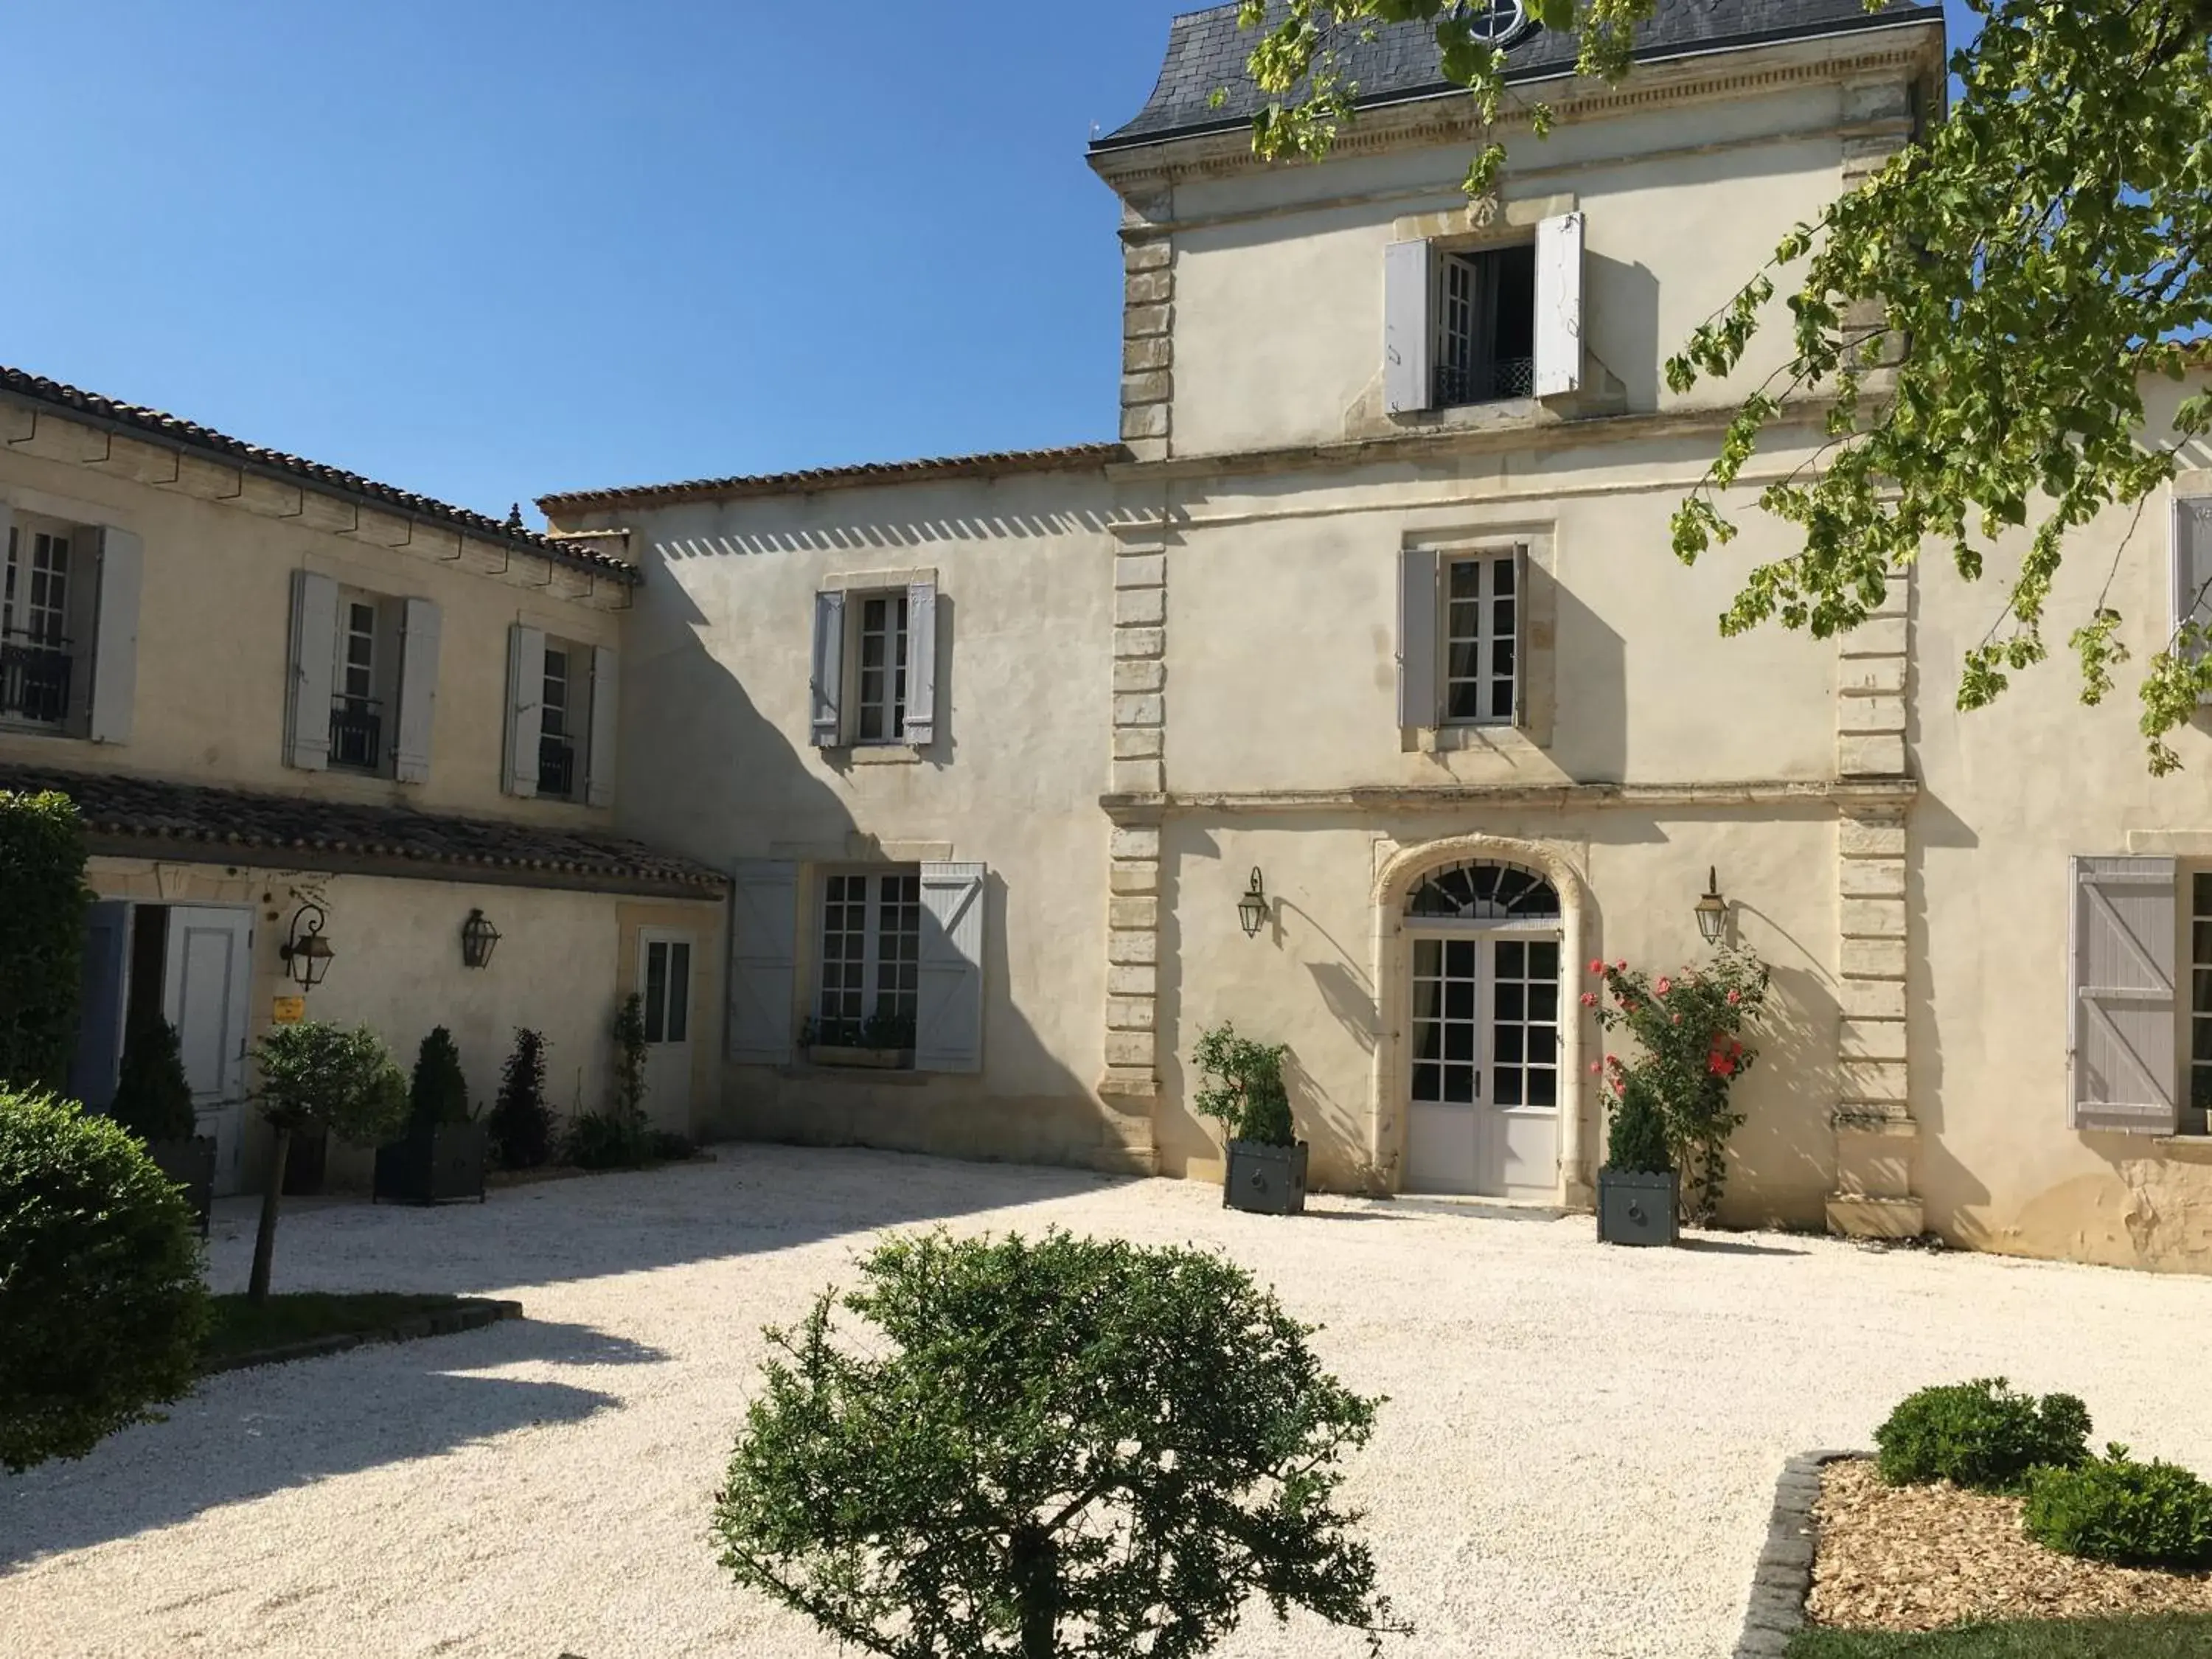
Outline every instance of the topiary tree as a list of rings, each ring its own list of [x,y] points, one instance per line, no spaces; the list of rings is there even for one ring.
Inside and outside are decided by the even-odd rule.
[[[1281,1067],[1289,1052],[1287,1044],[1264,1044],[1237,1034],[1231,1021],[1201,1033],[1192,1056],[1204,1079],[1192,1103],[1196,1112],[1223,1122],[1230,1139],[1275,1147],[1295,1145],[1295,1128]]]
[[[864,1287],[842,1297],[825,1291],[797,1331],[769,1333],[777,1349],[717,1500],[714,1524],[725,1566],[846,1643],[895,1659],[1182,1659],[1205,1652],[1235,1629],[1250,1597],[1263,1595],[1280,1620],[1293,1604],[1368,1634],[1370,1651],[1397,1632],[1354,1512],[1336,1505],[1341,1455],[1370,1438],[1377,1401],[1356,1396],[1321,1370],[1300,1326],[1243,1270],[1216,1255],[1066,1236],[957,1240],[942,1231],[884,1242],[860,1265]],[[842,1340],[832,1317],[840,1306],[872,1326],[862,1347]]]
[[[1631,1079],[1613,1103],[1608,1121],[1604,1168],[1618,1173],[1668,1174],[1674,1170],[1663,1115],[1642,1079]]]
[[[285,1166],[293,1134],[311,1124],[320,1124],[343,1139],[359,1145],[380,1145],[398,1133],[410,1109],[408,1081],[378,1036],[366,1027],[347,1030],[327,1023],[306,1022],[274,1027],[254,1045],[263,1114],[275,1132],[271,1170],[264,1196],[248,1292],[256,1303],[267,1297]]]
[[[52,793],[29,794],[0,790],[0,1085],[59,1091],[66,1087],[78,1035],[85,915],[92,896],[84,881],[86,856],[77,810],[66,796]]]
[[[137,1024],[126,1037],[117,1086],[106,1115],[130,1133],[149,1143],[189,1140],[197,1134],[197,1120],[191,1086],[181,1060],[179,1035],[175,1026],[156,1017]]]
[[[210,1311],[194,1220],[183,1198],[122,1127],[45,1094],[0,1090],[0,1465],[15,1473],[49,1459],[82,1457],[103,1438],[131,1423],[157,1418],[152,1407],[178,1398],[191,1388]]]
[[[504,1064],[500,1090],[488,1121],[488,1130],[500,1165],[514,1170],[544,1165],[551,1155],[554,1115],[545,1103],[545,1045],[542,1034],[526,1029],[518,1029],[514,1049]]]
[[[617,1070],[614,1111],[618,1117],[642,1120],[646,1091],[645,1066],[647,1042],[641,997],[634,992],[619,1005],[613,1025]]]
[[[416,1127],[427,1128],[470,1122],[472,1117],[469,1093],[458,1049],[447,1027],[436,1026],[421,1043],[409,1089],[410,1116]]]

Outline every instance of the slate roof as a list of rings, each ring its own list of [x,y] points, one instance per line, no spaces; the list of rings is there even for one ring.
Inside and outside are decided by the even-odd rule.
[[[1115,442],[848,465],[766,475],[744,476],[622,488],[557,492],[539,497],[537,504],[548,514],[610,507],[793,494],[879,483],[1091,470],[1133,459],[1125,446]]]
[[[1091,143],[1093,155],[1188,135],[1244,127],[1266,100],[1244,69],[1258,34],[1237,28],[1237,5],[1231,3],[1179,17],[1172,24],[1165,63],[1150,101],[1131,122]],[[1898,3],[1870,15],[1861,0],[1665,0],[1636,32],[1636,58],[1650,61],[1774,41],[1942,21],[1942,6]],[[1417,21],[1382,26],[1368,43],[1349,33],[1337,51],[1340,72],[1357,85],[1361,106],[1445,95],[1462,89],[1443,80],[1432,24]],[[1540,29],[1509,49],[1508,82],[1553,77],[1571,72],[1577,53],[1575,38]],[[1217,88],[1227,92],[1220,107],[1209,103]]]
[[[157,410],[128,404],[0,364],[0,392],[30,403],[58,409],[70,418],[198,451],[247,470],[359,501],[415,519],[453,526],[482,539],[632,586],[641,582],[642,574],[635,565],[591,547],[558,541],[481,514],[380,483],[346,471],[250,443]]]
[[[62,793],[75,800],[95,852],[321,870],[339,867],[427,878],[713,898],[726,890],[726,877],[710,866],[609,835],[532,824],[430,814],[407,808],[317,799],[112,774],[85,774],[0,763],[0,791]]]

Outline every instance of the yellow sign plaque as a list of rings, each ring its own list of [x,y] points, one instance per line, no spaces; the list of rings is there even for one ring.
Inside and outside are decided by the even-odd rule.
[[[306,1018],[306,998],[299,996],[277,996],[273,1000],[272,1021],[279,1025],[302,1023]]]

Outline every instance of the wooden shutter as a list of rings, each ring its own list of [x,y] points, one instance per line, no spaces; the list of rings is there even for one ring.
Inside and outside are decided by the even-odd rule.
[[[904,740],[915,748],[927,747],[935,742],[937,617],[937,589],[933,580],[911,583],[908,598],[908,665]]]
[[[441,609],[432,600],[409,598],[404,606],[394,775],[399,782],[422,783],[429,777],[441,628]]]
[[[597,647],[592,651],[589,734],[586,763],[586,800],[590,806],[608,807],[614,804],[617,772],[617,751],[619,705],[618,662],[617,651],[608,647]]]
[[[88,735],[96,743],[124,744],[131,739],[134,711],[143,571],[143,544],[137,534],[113,527],[97,529],[97,608],[94,632]]]
[[[125,901],[100,901],[87,907],[81,973],[81,999],[77,1042],[68,1083],[69,1096],[94,1109],[105,1110],[112,1100],[118,1073],[125,1002],[126,968],[132,906]],[[0,550],[4,550],[4,532],[0,532]]]
[[[974,1073],[982,1070],[983,965],[987,867],[978,864],[925,864],[921,866],[921,932],[918,953],[918,988],[915,1066],[918,1071]]]
[[[2162,857],[2088,857],[2072,860],[2070,1099],[2073,1127],[2172,1134],[2178,1127],[2176,956],[2178,875],[2174,860]]]
[[[1583,369],[1583,327],[1584,215],[1576,212],[1542,220],[1536,228],[1537,308],[1535,322],[1534,392],[1540,398],[1574,392],[1581,386]]]
[[[842,592],[827,591],[816,593],[811,684],[811,725],[812,745],[821,749],[838,748],[842,739],[842,707],[845,629],[845,596]]]
[[[518,623],[510,626],[510,637],[503,791],[520,799],[534,799],[537,793],[544,683],[545,635],[543,631]]]
[[[1386,410],[1393,415],[1425,410],[1433,407],[1431,304],[1431,246],[1423,240],[1393,243],[1386,247],[1384,276],[1385,347],[1384,386]]]
[[[798,866],[786,862],[747,860],[734,866],[727,1032],[727,1058],[737,1063],[781,1065],[790,1060],[795,998],[798,920]]]
[[[1408,549],[1401,553],[1399,574],[1398,672],[1398,723],[1401,729],[1428,729],[1437,726],[1440,700],[1437,656],[1437,598],[1439,559],[1434,550]]]
[[[2212,629],[2212,499],[2175,499],[2172,505],[2170,544],[2170,572],[2172,589],[2170,636],[2185,623],[2194,623],[2200,629]],[[2212,693],[2207,693],[2203,701],[2212,701]]]
[[[296,768],[313,770],[327,769],[335,668],[338,587],[332,579],[300,569],[294,573],[286,763]]]

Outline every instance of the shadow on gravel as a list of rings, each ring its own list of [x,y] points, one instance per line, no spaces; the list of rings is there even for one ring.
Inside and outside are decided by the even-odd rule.
[[[168,1407],[169,1421],[125,1431],[78,1462],[50,1463],[16,1477],[0,1476],[0,1576],[40,1558],[174,1525],[203,1512],[328,1478],[441,1454],[527,1426],[580,1422],[617,1403],[613,1396],[570,1384],[475,1376],[471,1371],[532,1360],[581,1366],[652,1364],[668,1358],[659,1350],[589,1328],[522,1319],[459,1335],[357,1348],[343,1354],[206,1378],[196,1393]]]
[[[1682,1237],[1675,1248],[1693,1252],[1759,1256],[1801,1257],[1810,1254],[1807,1250],[1790,1247],[1755,1243],[1702,1237]]]

